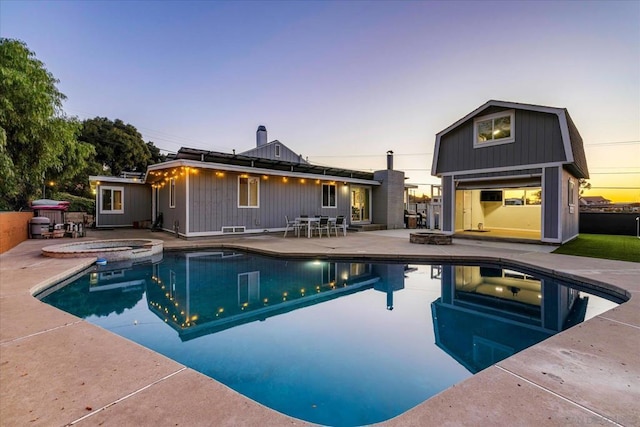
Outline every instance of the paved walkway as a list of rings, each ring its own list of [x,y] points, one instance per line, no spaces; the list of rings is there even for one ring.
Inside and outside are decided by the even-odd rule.
[[[354,233],[341,237],[307,239],[268,234],[249,237],[231,237],[186,241],[166,233],[152,233],[147,230],[92,231],[86,239],[147,237],[165,240],[165,249],[223,246],[280,254],[369,258],[390,257],[399,259],[445,261],[453,259],[501,261],[538,269],[552,275],[575,280],[631,298],[628,302],[498,363],[384,424],[390,426],[493,425],[613,425],[640,426],[640,264],[550,254],[551,246],[454,240],[453,246],[410,245],[407,230]],[[262,426],[308,425],[266,408],[213,380],[145,348],[39,301],[31,295],[91,265],[96,259],[54,259],[41,256],[42,246],[70,241],[29,240],[0,256],[0,426],[127,425]]]

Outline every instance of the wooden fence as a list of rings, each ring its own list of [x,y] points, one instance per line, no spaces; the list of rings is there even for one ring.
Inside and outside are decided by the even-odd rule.
[[[16,246],[20,243],[28,239],[29,223],[30,219],[34,216],[34,212],[0,212],[0,254],[3,253]]]

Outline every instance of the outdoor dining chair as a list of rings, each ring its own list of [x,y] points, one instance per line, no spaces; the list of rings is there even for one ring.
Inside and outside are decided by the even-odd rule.
[[[321,236],[322,238],[322,234],[326,229],[327,237],[330,237],[330,233],[329,218],[328,216],[321,216],[319,220],[319,221],[313,223],[312,226],[312,235],[316,233],[317,232],[320,238]]]
[[[342,229],[344,237],[345,235],[346,237],[347,224],[344,216],[338,216],[332,226],[335,232],[337,238],[338,234],[338,229]]]
[[[285,215],[285,219],[286,225],[284,236],[286,239],[287,234],[290,229],[294,231],[297,237],[298,236],[299,238],[301,228],[303,227],[303,224],[296,220],[290,220],[289,221],[288,216]]]

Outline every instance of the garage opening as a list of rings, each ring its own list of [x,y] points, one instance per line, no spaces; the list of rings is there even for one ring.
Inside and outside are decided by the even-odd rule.
[[[538,181],[536,186],[525,186],[494,188],[488,187],[472,188],[462,185],[458,186],[455,195],[456,204],[455,219],[455,229],[457,234],[472,234],[478,237],[496,237],[540,240],[542,225],[542,189]]]

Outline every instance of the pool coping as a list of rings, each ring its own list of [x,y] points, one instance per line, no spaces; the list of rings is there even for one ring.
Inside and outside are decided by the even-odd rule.
[[[636,354],[640,344],[640,298],[633,298],[640,290],[640,264],[551,254],[537,251],[534,246],[523,246],[517,250],[478,243],[456,242],[452,245],[435,246],[410,244],[408,234],[403,238],[372,233],[350,233],[346,238],[312,239],[283,238],[279,235],[219,238],[189,242],[161,232],[153,236],[162,239],[166,250],[217,247],[236,248],[280,256],[374,259],[461,261],[470,259],[538,269],[550,275],[577,280],[586,285],[621,293],[630,298],[626,303],[513,356],[448,389],[382,425],[476,425],[480,423],[538,425],[577,425],[591,423],[640,425],[640,362]],[[38,301],[33,294],[93,264],[95,258],[54,259],[41,256],[42,241],[28,241],[0,256],[0,421],[3,425],[40,424],[80,425],[106,422],[118,425],[137,423],[141,425],[187,423],[198,426],[205,420],[220,425],[310,425],[271,410],[192,370],[127,340]],[[151,234],[144,231],[117,230],[113,233],[95,233],[101,238]],[[158,402],[174,401],[172,408],[163,408]],[[212,396],[207,399],[193,399],[194,391],[199,396]]]
[[[70,243],[57,244],[43,247],[42,250],[43,255],[55,258],[69,258],[96,257],[110,262],[119,261],[140,261],[149,259],[163,252],[163,241],[158,239],[108,239],[106,240],[77,241]]]

